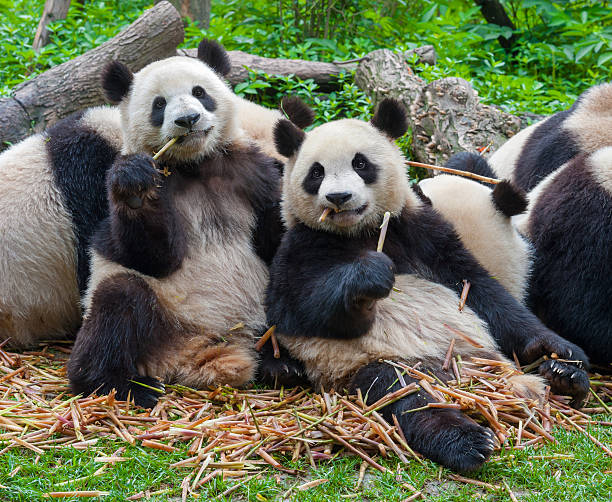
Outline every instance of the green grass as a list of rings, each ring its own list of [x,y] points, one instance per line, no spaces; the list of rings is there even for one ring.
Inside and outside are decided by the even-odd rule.
[[[186,445],[176,452],[167,453],[129,445],[122,456],[132,458],[108,468],[101,475],[62,485],[57,484],[91,475],[102,465],[93,461],[94,457],[109,455],[119,447],[119,443],[103,440],[94,447],[80,451],[68,448],[45,453],[35,466],[36,453],[26,450],[10,450],[0,457],[0,483],[9,488],[0,490],[0,500],[32,502],[46,499],[42,495],[49,491],[96,490],[111,492],[104,501],[121,501],[141,491],[164,491],[163,495],[153,495],[150,500],[180,500],[181,481],[192,469],[170,468],[170,464],[187,457]],[[298,477],[288,476],[272,469],[243,484],[241,480],[224,480],[215,478],[198,492],[200,500],[247,500],[252,501],[283,500],[283,496],[290,488],[315,479],[329,479],[326,483],[302,492],[292,491],[287,498],[301,501],[362,500],[401,501],[412,494],[402,483],[408,483],[423,491],[428,501],[470,501],[476,498],[499,501],[511,500],[509,493],[457,482],[448,477],[449,472],[430,462],[403,464],[393,458],[380,462],[392,470],[394,474],[382,474],[370,468],[360,489],[356,490],[360,460],[354,457],[344,457],[321,463],[313,471],[304,460],[293,465],[302,471]],[[505,481],[516,496],[525,502],[564,501],[609,501],[612,490],[612,475],[603,472],[612,470],[612,459],[583,435],[558,429],[555,433],[557,442],[540,448],[521,451],[503,451],[470,477],[501,487]],[[599,427],[589,429],[604,444],[612,444],[612,429]],[[225,498],[219,496],[234,484],[241,485]],[[563,455],[573,458],[531,458],[533,454],[541,457]],[[20,464],[21,470],[11,479],[7,475]],[[612,420],[603,415],[600,420]]]

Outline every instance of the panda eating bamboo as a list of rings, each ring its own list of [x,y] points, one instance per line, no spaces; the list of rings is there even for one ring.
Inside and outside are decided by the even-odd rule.
[[[588,378],[583,368],[589,363],[583,351],[546,328],[482,268],[449,224],[410,189],[403,156],[393,140],[405,133],[407,127],[405,111],[397,101],[384,99],[370,123],[349,119],[327,123],[306,133],[284,119],[274,128],[278,151],[289,158],[284,169],[282,212],[288,228],[272,264],[266,299],[268,324],[275,325],[279,339],[292,356],[302,361],[313,384],[336,388],[361,389],[370,404],[402,385],[392,362],[421,363],[420,370],[448,380],[451,376],[441,369],[451,339],[455,337],[455,352],[465,358],[475,356],[503,361],[515,355],[523,364],[553,353],[570,362],[548,360],[540,365],[540,373],[550,382],[553,392],[573,396],[575,404],[583,400],[588,390]],[[425,392],[417,392],[386,406],[383,411],[387,418],[395,414],[410,445],[429,458],[457,471],[478,468],[490,455],[494,446],[492,433],[458,411],[449,409],[420,409],[433,399]],[[543,382],[535,375],[517,375],[509,382],[520,395],[542,398]],[[382,253],[376,251],[379,226],[386,211],[392,213]],[[472,285],[462,312],[458,307],[462,281],[469,280]],[[407,383],[416,380],[405,374],[402,379]]]

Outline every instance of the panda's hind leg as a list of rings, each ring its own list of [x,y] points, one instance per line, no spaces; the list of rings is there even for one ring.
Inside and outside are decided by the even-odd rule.
[[[489,458],[495,446],[495,436],[491,430],[478,424],[458,410],[434,408],[416,411],[412,411],[425,406],[434,399],[426,393],[418,391],[382,408],[383,416],[389,420],[395,415],[410,446],[426,457],[454,471],[465,472],[477,469]],[[395,391],[401,387],[394,367],[386,363],[371,363],[361,368],[351,381],[351,391],[360,388],[368,403],[373,403],[388,393]],[[406,383],[417,381],[407,376],[403,376]]]
[[[138,406],[153,407],[163,391],[163,385],[153,377],[139,374],[138,368],[158,351],[162,350],[173,333],[172,325],[153,291],[142,278],[132,274],[125,273],[109,277],[100,283],[93,294],[90,310],[86,316],[77,337],[68,365],[68,374],[73,392],[86,395],[95,391],[103,395],[116,388],[118,399],[132,398]]]

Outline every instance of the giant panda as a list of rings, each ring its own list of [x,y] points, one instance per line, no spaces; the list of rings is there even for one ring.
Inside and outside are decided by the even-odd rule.
[[[519,233],[512,221],[512,217],[523,213],[527,206],[527,199],[524,193],[505,180],[495,185],[493,189],[486,185],[464,177],[442,174],[419,182],[418,186],[435,210],[451,223],[465,246],[488,272],[495,278],[521,303],[525,303],[532,259],[532,248],[528,240]],[[447,167],[462,170],[473,171],[474,154],[462,152],[450,158]]]
[[[93,230],[108,212],[104,187],[106,171],[121,148],[119,111],[109,107],[95,107],[74,114],[60,121],[44,132],[29,137],[0,154],[0,341],[7,340],[11,346],[22,347],[30,345],[37,340],[75,334],[80,322],[79,291],[84,292],[89,272],[88,246]]]
[[[25,347],[43,339],[76,334],[81,322],[80,296],[85,293],[90,269],[88,248],[92,234],[108,213],[105,184],[105,175],[123,144],[119,108],[103,106],[78,112],[52,126],[44,132],[25,139],[0,155],[0,277],[0,342],[7,340],[10,346]],[[294,99],[283,99],[281,105],[283,112],[268,109],[231,94],[226,97],[232,100],[241,132],[268,154],[274,152],[280,165],[285,160],[275,152],[272,134],[274,122],[285,115],[303,128],[312,122],[312,111],[297,107]],[[198,46],[198,59],[215,68],[219,74],[226,75],[230,68],[226,52],[217,42],[204,39]],[[111,103],[117,102],[112,88],[105,91]]]
[[[411,190],[405,169],[405,159],[393,141],[407,130],[405,111],[398,101],[383,99],[370,124],[350,118],[327,123],[306,133],[284,119],[274,128],[278,151],[288,158],[284,171],[282,209],[288,227],[270,269],[270,280],[266,295],[267,320],[291,355],[303,362],[309,378],[318,386],[361,389],[370,404],[414,378],[407,374],[400,378],[395,367],[384,360],[420,363],[419,370],[448,380],[451,376],[441,369],[451,338],[455,338],[455,352],[466,358],[474,355],[503,361],[515,354],[521,362],[531,362],[552,352],[579,365],[549,360],[540,365],[540,373],[550,381],[553,392],[572,395],[578,404],[588,392],[588,377],[580,365],[587,365],[587,357],[581,349],[549,330],[484,270],[462,244],[452,226]],[[419,392],[405,397],[382,409],[388,420],[395,414],[410,445],[424,455],[454,470],[470,470],[479,467],[493,451],[492,433],[456,410],[420,409],[432,400],[427,393]],[[533,375],[518,375],[512,382],[521,394],[542,397],[542,382]],[[380,224],[385,211],[392,213],[382,253],[376,251]],[[473,284],[462,312],[458,309],[463,278]],[[475,345],[454,334],[457,330],[469,336]],[[327,209],[333,210],[321,221]]]
[[[590,154],[602,147],[612,145],[612,84],[604,83],[593,87],[583,93],[570,109],[555,114],[526,128],[510,139],[488,158],[496,177],[510,180],[523,190],[530,191],[548,175],[580,153]]]
[[[103,77],[108,98],[119,103],[124,147],[107,174],[106,186],[111,213],[100,225],[91,245],[92,271],[84,302],[85,315],[68,364],[68,374],[74,393],[107,392],[116,388],[118,398],[133,398],[136,404],[148,407],[156,402],[163,383],[176,382],[198,389],[213,384],[243,385],[254,376],[258,360],[253,338],[265,328],[264,293],[268,278],[268,267],[283,232],[280,216],[280,173],[275,160],[263,154],[242,132],[233,94],[221,78],[229,62],[226,52],[217,44],[206,44],[207,62],[184,57],[174,57],[150,64],[135,74],[118,61],[108,66]],[[181,138],[156,161],[150,156],[173,137]]]
[[[580,154],[549,175],[529,195],[529,207],[520,227],[533,244],[534,258],[527,304],[545,324],[584,349],[592,361],[604,367],[608,372],[612,371],[612,311],[610,304],[612,287],[612,144],[589,154]]]

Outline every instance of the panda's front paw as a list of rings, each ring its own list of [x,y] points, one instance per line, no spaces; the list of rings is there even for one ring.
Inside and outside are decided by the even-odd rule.
[[[354,286],[349,293],[348,303],[361,302],[365,300],[377,300],[387,297],[390,293],[395,282],[394,263],[387,255],[381,252],[370,251],[361,259],[354,280]]]
[[[547,331],[536,337],[525,346],[521,354],[521,360],[527,362],[532,362],[544,356],[557,358],[565,361],[585,370],[589,369],[589,359],[585,352],[578,346],[568,341],[551,331]]]
[[[262,348],[260,352],[260,359],[256,379],[260,383],[277,388],[282,386],[284,387],[309,386],[310,384],[306,376],[305,368],[302,362],[290,356],[285,349],[281,346],[280,358],[275,358],[272,345],[269,341]]]
[[[160,174],[156,167],[155,162],[150,156],[142,154],[134,154],[119,158],[115,163],[109,173],[108,185],[111,197],[115,202],[125,204],[132,209],[138,209],[142,207],[147,199],[154,198],[160,183]]]
[[[590,385],[587,373],[582,369],[572,364],[563,361],[553,360],[547,360],[539,366],[539,373],[547,380],[551,387],[551,391],[555,394],[569,396],[572,398],[570,405],[575,408],[580,408],[584,403],[588,395]]]

